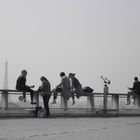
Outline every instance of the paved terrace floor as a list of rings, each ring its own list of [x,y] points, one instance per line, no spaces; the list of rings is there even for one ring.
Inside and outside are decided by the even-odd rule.
[[[140,117],[117,117],[115,118],[48,118],[50,119],[42,118],[38,119],[40,118],[26,119],[28,118],[20,119],[0,119],[0,140],[140,140]]]

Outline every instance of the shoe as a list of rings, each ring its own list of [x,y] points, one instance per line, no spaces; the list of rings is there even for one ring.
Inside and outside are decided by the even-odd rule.
[[[31,101],[32,106],[33,104],[37,104],[38,103],[32,102]]]
[[[56,103],[55,99],[51,104],[56,104]]]

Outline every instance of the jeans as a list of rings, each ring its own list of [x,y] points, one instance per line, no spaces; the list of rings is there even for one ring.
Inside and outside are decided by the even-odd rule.
[[[52,95],[43,95],[43,101],[46,112],[46,116],[49,116],[50,115],[49,104],[49,100],[51,96]]]

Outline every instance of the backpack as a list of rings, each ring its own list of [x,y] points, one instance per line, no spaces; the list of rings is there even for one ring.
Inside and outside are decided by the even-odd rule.
[[[85,92],[92,93],[94,91],[91,87],[87,86],[83,88],[84,93]]]
[[[43,118],[45,114],[44,109],[41,107],[36,107],[36,112],[35,110],[36,117],[41,118]]]

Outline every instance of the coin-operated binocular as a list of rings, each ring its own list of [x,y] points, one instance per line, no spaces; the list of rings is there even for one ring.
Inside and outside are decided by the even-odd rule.
[[[104,91],[103,98],[103,106],[104,114],[102,115],[106,116],[107,115],[108,101],[108,97],[109,89],[108,85],[111,83],[109,79],[108,81],[108,78],[101,76],[101,78],[104,82],[104,89],[103,93]]]
[[[101,78],[104,82],[105,86],[108,86],[111,82],[112,81],[108,80],[108,78],[101,76]]]

